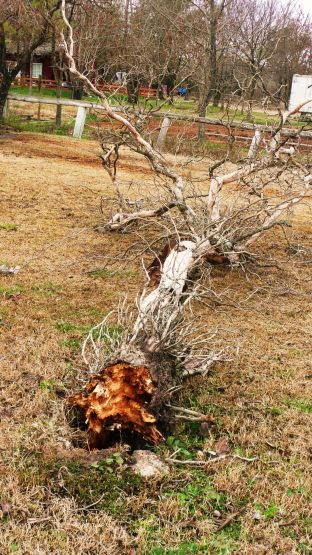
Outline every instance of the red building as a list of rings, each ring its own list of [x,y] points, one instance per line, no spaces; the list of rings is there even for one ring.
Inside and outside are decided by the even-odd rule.
[[[40,46],[33,52],[31,60],[29,64],[23,68],[21,73],[27,77],[33,76],[31,77],[37,78],[40,76],[44,79],[50,80],[54,79],[53,67],[52,58],[52,49],[50,44],[47,43]],[[7,60],[10,64],[14,65],[16,61],[17,55],[17,50],[15,46],[10,47],[10,44],[7,48]]]

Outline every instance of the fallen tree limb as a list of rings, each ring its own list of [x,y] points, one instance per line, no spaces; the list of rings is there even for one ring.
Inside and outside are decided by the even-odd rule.
[[[216,463],[229,458],[237,459],[248,463],[256,461],[257,459],[256,457],[252,458],[242,457],[236,455],[224,453],[209,459],[201,460],[192,460],[186,459],[182,460],[173,458],[167,458],[165,462],[176,464],[186,465],[193,466],[206,466],[212,463]]]

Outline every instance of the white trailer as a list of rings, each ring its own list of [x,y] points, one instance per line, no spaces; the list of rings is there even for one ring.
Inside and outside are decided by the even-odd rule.
[[[307,99],[312,98],[312,75],[300,75],[296,74],[293,76],[291,92],[289,103],[289,110],[293,109],[297,105]],[[312,102],[305,105],[299,113],[306,114],[312,114]]]

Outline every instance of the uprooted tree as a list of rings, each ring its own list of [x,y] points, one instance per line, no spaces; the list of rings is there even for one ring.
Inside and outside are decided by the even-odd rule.
[[[205,375],[214,362],[223,358],[222,349],[214,350],[212,337],[194,328],[192,313],[187,311],[192,299],[200,299],[205,291],[205,269],[209,264],[246,265],[256,257],[251,246],[269,230],[287,224],[286,219],[291,208],[304,200],[310,190],[312,176],[307,167],[294,158],[295,148],[287,146],[288,135],[283,132],[288,118],[299,111],[303,104],[290,111],[280,112],[280,122],[269,139],[256,130],[247,156],[237,164],[235,170],[221,173],[227,157],[210,167],[205,184],[206,190],[201,194],[185,182],[182,173],[173,168],[163,155],[154,148],[144,133],[141,113],[121,111],[111,107],[104,95],[76,68],[73,32],[66,16],[66,1],[62,0],[62,13],[66,31],[61,40],[69,71],[99,98],[110,119],[120,124],[120,133],[111,133],[110,144],[103,142],[102,162],[115,188],[118,207],[116,214],[99,230],[106,232],[129,230],[141,222],[151,222],[160,218],[167,233],[163,247],[146,269],[151,292],[144,290],[138,297],[136,310],[132,312],[124,304],[119,307],[115,334],[108,333],[108,318],[90,331],[83,347],[83,357],[93,374],[84,391],[68,398],[68,404],[80,410],[87,425],[90,449],[109,446],[121,437],[131,444],[137,437],[156,444],[172,427],[176,417],[200,419],[204,416],[173,405],[172,398],[184,377],[196,373]],[[130,148],[148,160],[156,176],[160,176],[165,198],[154,208],[147,202],[136,211],[131,211],[132,204],[124,197],[118,179],[117,171],[119,151],[122,146]],[[226,185],[234,184],[238,195],[224,194]],[[272,194],[273,183],[278,184]]]

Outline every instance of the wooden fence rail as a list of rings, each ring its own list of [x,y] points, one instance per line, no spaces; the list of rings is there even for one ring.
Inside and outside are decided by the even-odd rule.
[[[83,131],[84,123],[86,115],[88,109],[94,109],[106,112],[105,108],[99,103],[83,101],[78,101],[71,99],[44,97],[27,96],[15,94],[8,94],[8,100],[37,104],[58,105],[76,107],[77,113],[75,127],[73,136],[77,138],[81,138]],[[206,136],[211,136],[228,137],[221,130],[225,130],[229,125],[225,121],[188,115],[183,115],[164,112],[156,111],[150,114],[152,118],[169,118],[176,121],[184,121],[192,123],[196,123],[201,122],[206,124],[221,127],[219,132],[208,132]],[[245,123],[231,122],[229,127],[239,130],[254,131],[258,129],[265,133],[271,133],[275,130],[272,126],[256,125]],[[301,146],[307,147],[308,149],[312,149],[312,132],[308,131],[301,131],[299,140],[306,139],[306,143],[301,142]],[[282,130],[283,136],[298,139],[296,130],[291,128],[286,128]],[[242,137],[241,135],[236,137],[245,141],[251,141],[252,135]],[[123,111],[123,107],[115,107],[115,111]]]
[[[47,79],[33,78],[22,76],[14,80],[14,86],[22,88],[28,87],[44,89],[49,90],[57,90],[58,86],[57,82],[55,80]],[[123,95],[127,95],[127,87],[123,85],[117,83],[113,84],[109,83],[97,83],[96,85],[99,90],[106,93],[113,95],[118,95],[119,94]],[[157,91],[149,87],[140,87],[138,92],[140,97],[152,98],[156,97]],[[73,86],[70,84],[65,82],[61,86],[61,90],[73,91]]]

